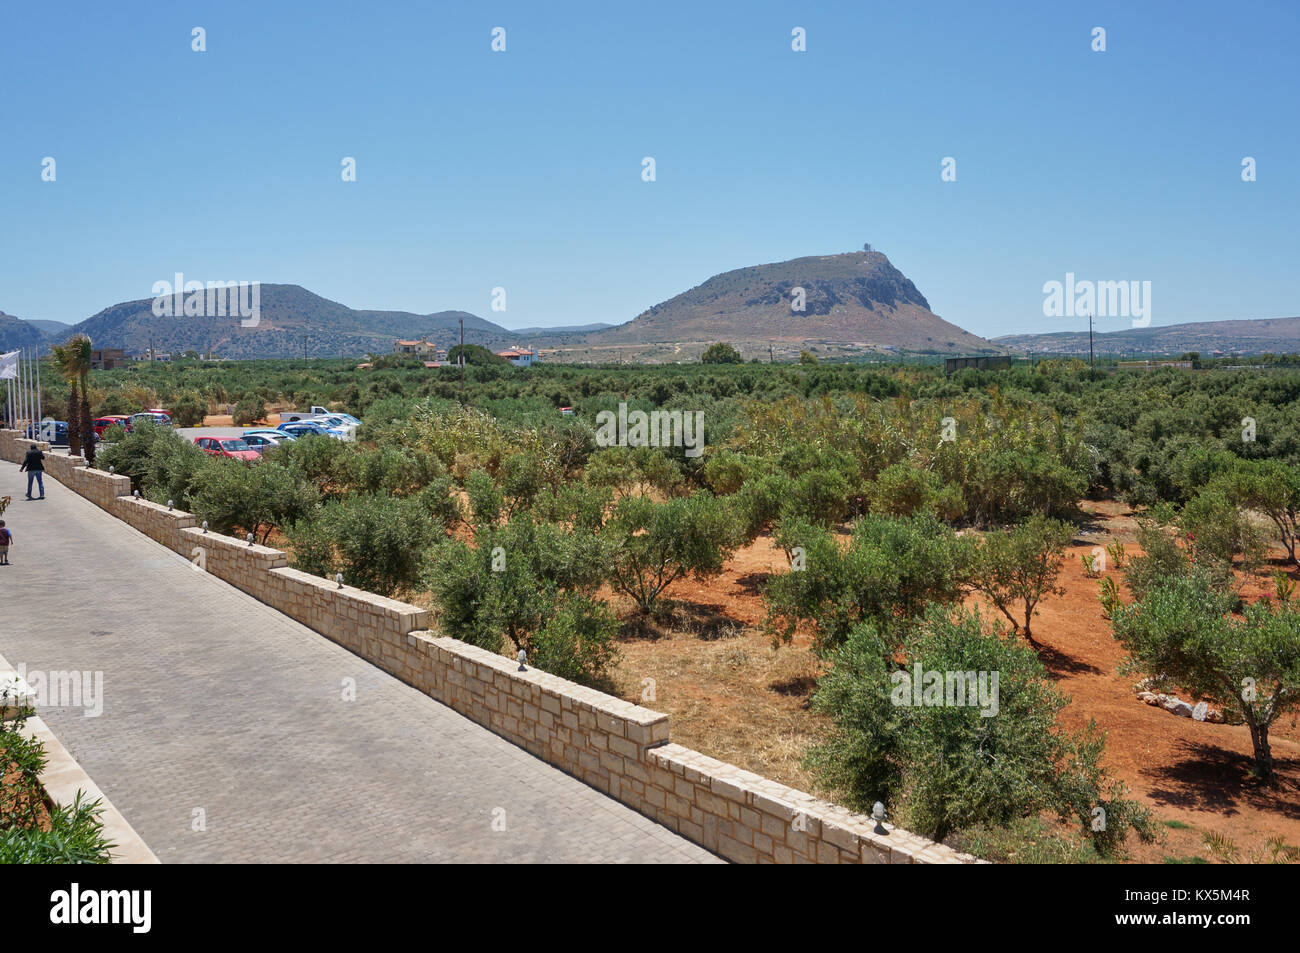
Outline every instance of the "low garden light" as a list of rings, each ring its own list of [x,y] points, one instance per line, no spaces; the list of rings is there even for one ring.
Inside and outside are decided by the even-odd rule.
[[[874,832],[878,834],[889,834],[883,825],[883,821],[887,819],[887,814],[882,802],[875,802],[872,810],[871,817],[876,823]]]
[[[249,532],[246,537],[247,542],[250,547],[254,545],[254,540],[255,538],[253,533]]]
[[[204,520],[202,523],[202,530],[203,534],[207,534],[208,530],[208,521]]]
[[[335,579],[338,589],[342,589],[344,586],[344,579],[343,574],[340,572],[335,574]]]
[[[518,671],[526,671],[527,669],[526,665],[527,657],[526,650],[521,648],[518,652],[517,658],[519,663]]]
[[[169,499],[167,502],[167,508],[170,513],[173,509],[174,505],[174,501]]]
[[[138,489],[133,491],[133,494],[134,498],[139,499],[140,497],[140,492]]]

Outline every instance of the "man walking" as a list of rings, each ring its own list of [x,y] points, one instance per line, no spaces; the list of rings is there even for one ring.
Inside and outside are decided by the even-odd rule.
[[[34,478],[40,492],[39,499],[44,499],[43,473],[44,469],[43,462],[45,456],[36,446],[32,446],[26,453],[23,463],[20,467],[20,472],[27,471],[28,475],[28,482],[26,498],[32,500],[32,486]]]

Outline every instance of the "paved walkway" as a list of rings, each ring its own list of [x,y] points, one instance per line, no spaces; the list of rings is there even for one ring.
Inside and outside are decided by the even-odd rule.
[[[163,862],[708,862],[718,858],[543,762],[238,590],[207,574],[47,477],[45,502],[25,502],[25,478],[12,463],[0,462],[0,493],[15,497],[4,517],[15,536],[10,566],[0,567],[0,655],[30,671],[102,670],[104,706],[99,718],[74,708],[41,708],[39,714]],[[344,679],[355,679],[355,701],[344,700]]]

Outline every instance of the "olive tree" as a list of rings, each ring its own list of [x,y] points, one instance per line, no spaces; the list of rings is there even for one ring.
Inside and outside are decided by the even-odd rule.
[[[1057,584],[1063,561],[1065,548],[1073,536],[1073,528],[1062,522],[1037,515],[1011,528],[988,533],[979,544],[975,557],[970,583],[973,589],[987,597],[992,605],[1032,644],[1037,644],[1032,635],[1031,624],[1039,602],[1048,594],[1063,595],[1065,590]]]
[[[1124,785],[1108,778],[1100,763],[1105,741],[1092,722],[1081,732],[1066,731],[1056,721],[1069,699],[1056,689],[1034,651],[1003,631],[987,631],[979,614],[934,607],[909,629],[898,652],[889,651],[875,622],[859,624],[829,657],[831,668],[822,678],[812,703],[834,721],[829,740],[811,751],[809,763],[822,782],[841,792],[847,806],[867,812],[878,799],[901,824],[939,841],[958,831],[981,825],[1002,826],[1047,810],[1075,823],[1102,855],[1116,852],[1130,830],[1148,842],[1155,830],[1146,811],[1125,797]],[[978,686],[959,696],[947,684],[950,676],[974,678]],[[924,678],[924,692],[912,680],[926,672],[939,680]]]
[[[677,497],[659,503],[646,497],[627,497],[617,503],[602,530],[602,536],[608,544],[611,563],[610,582],[614,589],[632,598],[643,613],[654,612],[661,594],[674,582],[688,575],[701,578],[719,574],[736,546],[738,534],[731,517],[731,511],[707,491],[701,490],[688,497]]]
[[[1300,705],[1300,606],[1289,602],[1274,606],[1263,601],[1247,606],[1239,617],[1232,613],[1237,597],[1215,586],[1208,572],[1196,569],[1157,584],[1133,605],[1117,607],[1111,615],[1114,635],[1130,654],[1130,668],[1170,679],[1192,694],[1232,703],[1240,709],[1251,734],[1255,775],[1265,781],[1273,776],[1273,761],[1269,741],[1269,727],[1285,711]]]

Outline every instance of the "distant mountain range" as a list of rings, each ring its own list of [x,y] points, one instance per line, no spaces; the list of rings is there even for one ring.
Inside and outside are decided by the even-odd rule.
[[[917,287],[880,252],[868,251],[807,257],[727,271],[652,307],[622,325],[597,323],[551,328],[532,327],[512,330],[465,311],[428,313],[353,309],[296,285],[261,284],[260,319],[255,327],[242,327],[239,316],[156,316],[153,297],[116,304],[73,326],[54,321],[24,321],[0,311],[0,350],[52,344],[78,332],[88,334],[96,347],[181,354],[190,350],[236,359],[300,356],[349,356],[390,352],[396,339],[426,338],[444,349],[457,343],[463,318],[466,342],[496,348],[521,345],[537,349],[543,360],[635,362],[692,361],[712,342],[730,342],[746,357],[793,359],[806,349],[821,357],[886,357],[903,354],[968,355],[1020,352],[1088,354],[1088,334],[1074,331],[983,339],[935,315]],[[1195,323],[1096,334],[1094,343],[1099,353],[1300,352],[1300,318]]]
[[[427,337],[430,341],[446,348],[459,341],[459,321],[464,318],[466,342],[483,343],[515,339],[514,333],[467,312],[445,311],[421,315],[395,311],[356,310],[322,297],[296,285],[261,284],[259,294],[259,319],[256,326],[243,327],[239,316],[158,316],[153,313],[154,298],[140,299],[111,306],[88,319],[51,335],[50,340],[61,340],[74,333],[87,333],[96,347],[122,348],[130,354],[140,354],[152,348],[159,353],[183,353],[190,350],[236,359],[300,356],[359,356],[369,352],[390,353],[395,339]]]
[[[0,352],[8,352],[16,349],[36,347],[42,345],[43,337],[41,330],[32,323],[0,311]]]
[[[1178,355],[1195,351],[1208,358],[1218,352],[1226,354],[1300,353],[1300,316],[1269,319],[1244,319],[1189,323],[1094,333],[1094,353],[1109,355]],[[1071,331],[1042,334],[1008,335],[994,338],[992,342],[1014,351],[1031,350],[1035,353],[1086,356],[1089,352],[1088,332]]]
[[[75,325],[47,327],[46,344],[85,332],[97,347],[124,348],[128,353],[197,351],[234,359],[297,356],[359,355],[391,351],[394,339],[425,338],[445,348],[459,341],[459,320],[464,319],[466,343],[500,346],[524,344],[555,358],[577,360],[693,360],[712,341],[729,341],[748,356],[782,351],[782,357],[796,355],[803,346],[825,345],[825,353],[999,353],[1001,349],[933,314],[923,294],[878,251],[801,258],[726,272],[653,307],[623,325],[599,323],[562,327],[511,330],[467,312],[446,311],[427,314],[354,309],[321,297],[297,285],[261,284],[259,323],[244,328],[238,316],[157,316],[153,297],[116,304]],[[31,335],[14,324],[10,333],[30,341]]]

